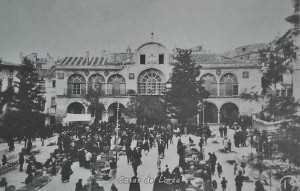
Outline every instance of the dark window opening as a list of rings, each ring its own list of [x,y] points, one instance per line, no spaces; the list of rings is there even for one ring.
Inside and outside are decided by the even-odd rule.
[[[141,54],[143,55],[140,55],[140,64],[145,64],[146,62],[146,58],[145,54]]]
[[[164,64],[164,54],[159,54],[159,64]]]
[[[52,82],[52,87],[55,88],[56,86],[56,81],[54,79]]]
[[[12,87],[13,83],[13,79],[12,78],[8,78],[8,87]]]

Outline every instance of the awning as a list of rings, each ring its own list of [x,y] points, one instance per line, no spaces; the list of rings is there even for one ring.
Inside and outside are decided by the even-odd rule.
[[[91,114],[75,114],[67,113],[67,115],[64,119],[63,117],[63,123],[66,124],[72,122],[91,122],[92,120]]]

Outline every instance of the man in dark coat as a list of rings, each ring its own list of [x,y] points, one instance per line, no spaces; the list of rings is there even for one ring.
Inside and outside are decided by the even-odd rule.
[[[21,151],[19,154],[19,160],[18,158],[19,164],[19,171],[22,172],[23,170],[23,166],[25,161],[24,156],[24,155]]]
[[[242,191],[243,179],[242,173],[240,170],[239,173],[235,178],[236,190],[237,191]]]
[[[83,191],[83,188],[82,179],[79,179],[77,183],[76,184],[75,191]]]

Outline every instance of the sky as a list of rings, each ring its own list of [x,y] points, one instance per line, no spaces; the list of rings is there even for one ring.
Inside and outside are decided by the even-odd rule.
[[[291,0],[0,0],[0,57],[8,61],[19,62],[20,51],[25,55],[34,52],[42,56],[48,53],[56,58],[66,56],[84,56],[86,51],[90,51],[90,56],[101,55],[104,50],[111,52],[123,52],[129,46],[134,50],[140,45],[151,40],[151,33],[154,32],[154,40],[162,43],[170,49],[175,47],[190,48],[200,45],[212,52],[220,53],[231,50],[239,46],[256,43],[268,42],[285,33],[292,26],[283,19],[293,12]]]

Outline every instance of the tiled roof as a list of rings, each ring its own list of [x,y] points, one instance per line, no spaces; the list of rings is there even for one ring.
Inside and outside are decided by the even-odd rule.
[[[87,66],[85,65],[92,66],[97,66],[104,65],[104,58],[102,57],[91,57],[88,59],[85,57],[64,57],[59,63],[58,61],[58,65],[65,66]]]
[[[59,63],[58,61],[58,65],[63,66],[70,66],[75,67],[86,66],[90,66],[90,67],[94,66],[113,65],[120,65],[126,63],[132,63],[133,61],[133,53],[112,53],[101,57],[91,57],[88,59],[85,57],[64,57]]]

